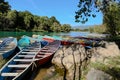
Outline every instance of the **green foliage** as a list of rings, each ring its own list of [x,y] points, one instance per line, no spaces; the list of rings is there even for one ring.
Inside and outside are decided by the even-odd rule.
[[[101,70],[111,75],[114,79],[115,80],[120,80],[120,76],[119,78],[120,74],[119,71],[120,73],[120,65],[119,67],[120,61],[120,56],[118,56],[116,57],[110,58],[109,56],[108,60],[106,64],[100,62],[92,63],[91,62],[90,66],[95,68],[96,69]]]
[[[103,13],[104,17],[103,21],[106,26],[107,32],[108,32],[113,36],[115,36],[119,34],[120,32],[120,14],[119,16],[120,12],[120,0],[79,0],[78,9],[79,7],[78,11],[74,12],[76,13],[76,17],[75,15],[76,22],[79,22],[84,23],[88,21],[89,17],[96,17],[96,14],[94,13],[99,12],[101,11]],[[90,27],[90,32],[94,32],[95,31],[91,28]],[[99,31],[98,27],[97,30],[98,28],[97,32]],[[101,29],[99,30],[101,31]]]
[[[61,27],[63,28],[61,29],[64,33],[64,31],[68,32],[71,31],[71,26],[68,24],[63,24]]]
[[[61,28],[59,27],[61,27],[58,23],[54,22],[51,27],[51,30],[54,32],[61,32]]]
[[[76,14],[75,18],[77,23],[78,22],[84,23],[88,21],[89,17],[94,17],[92,18],[96,17],[96,14],[94,13],[102,11],[100,12],[104,13],[107,12],[107,5],[108,7],[110,3],[113,2],[120,3],[120,0],[79,0],[78,9],[79,10],[75,12]]]
[[[106,26],[104,25],[96,25],[92,27],[89,27],[89,32],[91,33],[95,32],[93,33],[106,33]]]
[[[8,21],[7,25],[5,26],[9,29],[11,29],[15,27],[16,25],[17,15],[17,11],[15,10],[11,11],[8,11],[7,15],[6,16],[6,17]]]
[[[3,31],[40,31],[55,32],[59,32],[64,31],[62,32],[67,32],[71,30],[71,26],[70,25],[66,25],[66,24],[62,26],[61,25],[59,21],[53,16],[49,18],[46,16],[40,16],[34,15],[28,11],[21,11],[23,12],[19,11],[19,12],[15,10],[10,10],[10,6],[7,1],[6,3],[4,0],[0,0],[0,30]]]
[[[10,4],[9,6],[8,2],[3,1],[5,0],[0,0],[0,13],[6,13],[9,9],[10,11]]]
[[[108,6],[108,10],[104,15],[104,23],[105,23],[107,27],[107,31],[113,36],[115,36],[119,34],[120,32],[120,5],[116,3],[112,3]]]

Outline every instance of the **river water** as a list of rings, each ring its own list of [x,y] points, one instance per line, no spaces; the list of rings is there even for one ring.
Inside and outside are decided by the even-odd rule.
[[[98,38],[98,36],[102,37],[100,36],[104,37],[104,35],[100,34],[93,33],[85,32],[77,32],[73,31],[65,33],[61,32],[60,33],[50,32],[52,33],[48,32],[12,32],[4,31],[0,31],[0,38],[3,37],[9,37],[10,36],[19,38],[24,35],[31,36],[34,34],[39,35],[44,35],[42,36],[46,35],[53,36],[51,35],[60,36],[73,36],[71,37],[80,36],[87,37],[91,36],[96,37],[97,36]]]

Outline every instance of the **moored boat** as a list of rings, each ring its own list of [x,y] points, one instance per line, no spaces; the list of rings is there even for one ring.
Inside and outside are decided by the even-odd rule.
[[[18,42],[18,47],[21,49],[37,41],[40,42],[44,43],[43,42],[41,39],[33,38],[25,35],[21,37]],[[48,42],[43,41],[46,43]]]
[[[54,40],[53,42],[49,42],[49,44],[42,48],[41,49],[35,57],[36,61],[34,62],[39,66],[51,61],[52,58],[55,52],[59,49],[61,42],[58,40]]]
[[[33,64],[35,60],[35,58],[34,58],[37,53],[38,53],[41,48],[41,46],[40,42],[35,42],[30,45],[24,48],[19,52],[5,64],[0,70],[0,80],[22,80],[22,79],[26,74],[32,67]]]
[[[1,38],[0,41],[1,41],[0,46],[0,59],[5,59],[11,56],[14,52],[17,46],[17,39],[13,37],[10,37],[6,38]]]

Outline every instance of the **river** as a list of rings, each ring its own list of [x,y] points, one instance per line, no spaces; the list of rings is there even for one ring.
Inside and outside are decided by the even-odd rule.
[[[0,38],[3,37],[9,37],[10,36],[19,38],[24,35],[31,36],[34,34],[39,35],[46,35],[53,36],[51,35],[60,36],[70,36],[74,37],[77,36],[90,37],[90,36],[97,37],[95,36],[99,37],[98,36],[102,37],[100,36],[104,37],[104,35],[100,34],[93,33],[85,32],[77,32],[73,31],[65,33],[61,32],[60,33],[50,32],[52,33],[48,32],[12,32],[4,31],[0,31]]]

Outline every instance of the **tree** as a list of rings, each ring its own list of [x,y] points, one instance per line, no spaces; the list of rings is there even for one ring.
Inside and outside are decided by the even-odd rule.
[[[101,11],[102,11],[102,12],[104,15],[106,11],[107,13],[108,7],[110,4],[110,3],[115,2],[119,4],[120,4],[120,0],[79,0],[78,9],[79,7],[78,11],[74,12],[76,13],[75,20],[76,18],[76,22],[80,22],[83,23],[87,22],[89,17],[96,17],[96,14],[94,13]]]
[[[62,31],[69,32],[71,30],[71,26],[68,24],[63,24],[62,27]]]
[[[120,11],[120,4],[120,0],[80,0],[78,5],[79,9],[80,10],[76,11],[76,17],[75,15],[76,22],[79,22],[84,23],[88,21],[88,18],[92,16],[92,17],[96,17],[96,14],[94,13],[101,11],[103,14],[104,19],[104,23],[106,23],[107,28],[108,32],[112,35],[117,35],[120,30],[119,29],[117,26],[119,26],[119,22],[120,22],[118,18],[116,18],[120,16],[117,14],[120,14],[119,11]],[[116,6],[119,6],[119,7],[113,7],[116,5],[111,4],[113,3],[117,5]],[[116,10],[113,9],[117,8],[116,9]],[[117,9],[117,13],[116,11]],[[115,17],[114,15],[115,13]]]
[[[7,28],[10,30],[15,30],[17,23],[16,24],[18,12],[15,10],[11,10],[10,12],[9,10],[6,16],[7,20],[8,20],[8,24],[5,25],[9,27]]]
[[[24,19],[25,27],[26,31],[30,31],[34,26],[33,27],[34,23],[33,20],[33,16],[29,11],[25,11],[24,14]]]
[[[112,4],[108,7],[108,11],[105,13],[103,21],[105,25],[106,23],[107,29],[107,31],[113,36],[115,36],[119,34],[120,32],[120,5],[119,5],[115,3],[110,3]]]
[[[61,23],[53,16],[51,18],[50,16],[49,22],[50,20],[50,25],[51,25],[55,22],[59,24]]]
[[[10,6],[7,1],[6,3],[4,0],[0,0],[0,12],[2,13],[6,13],[9,9],[10,11]]]
[[[61,32],[61,25],[56,22],[54,22],[51,27],[51,31],[56,32]]]

